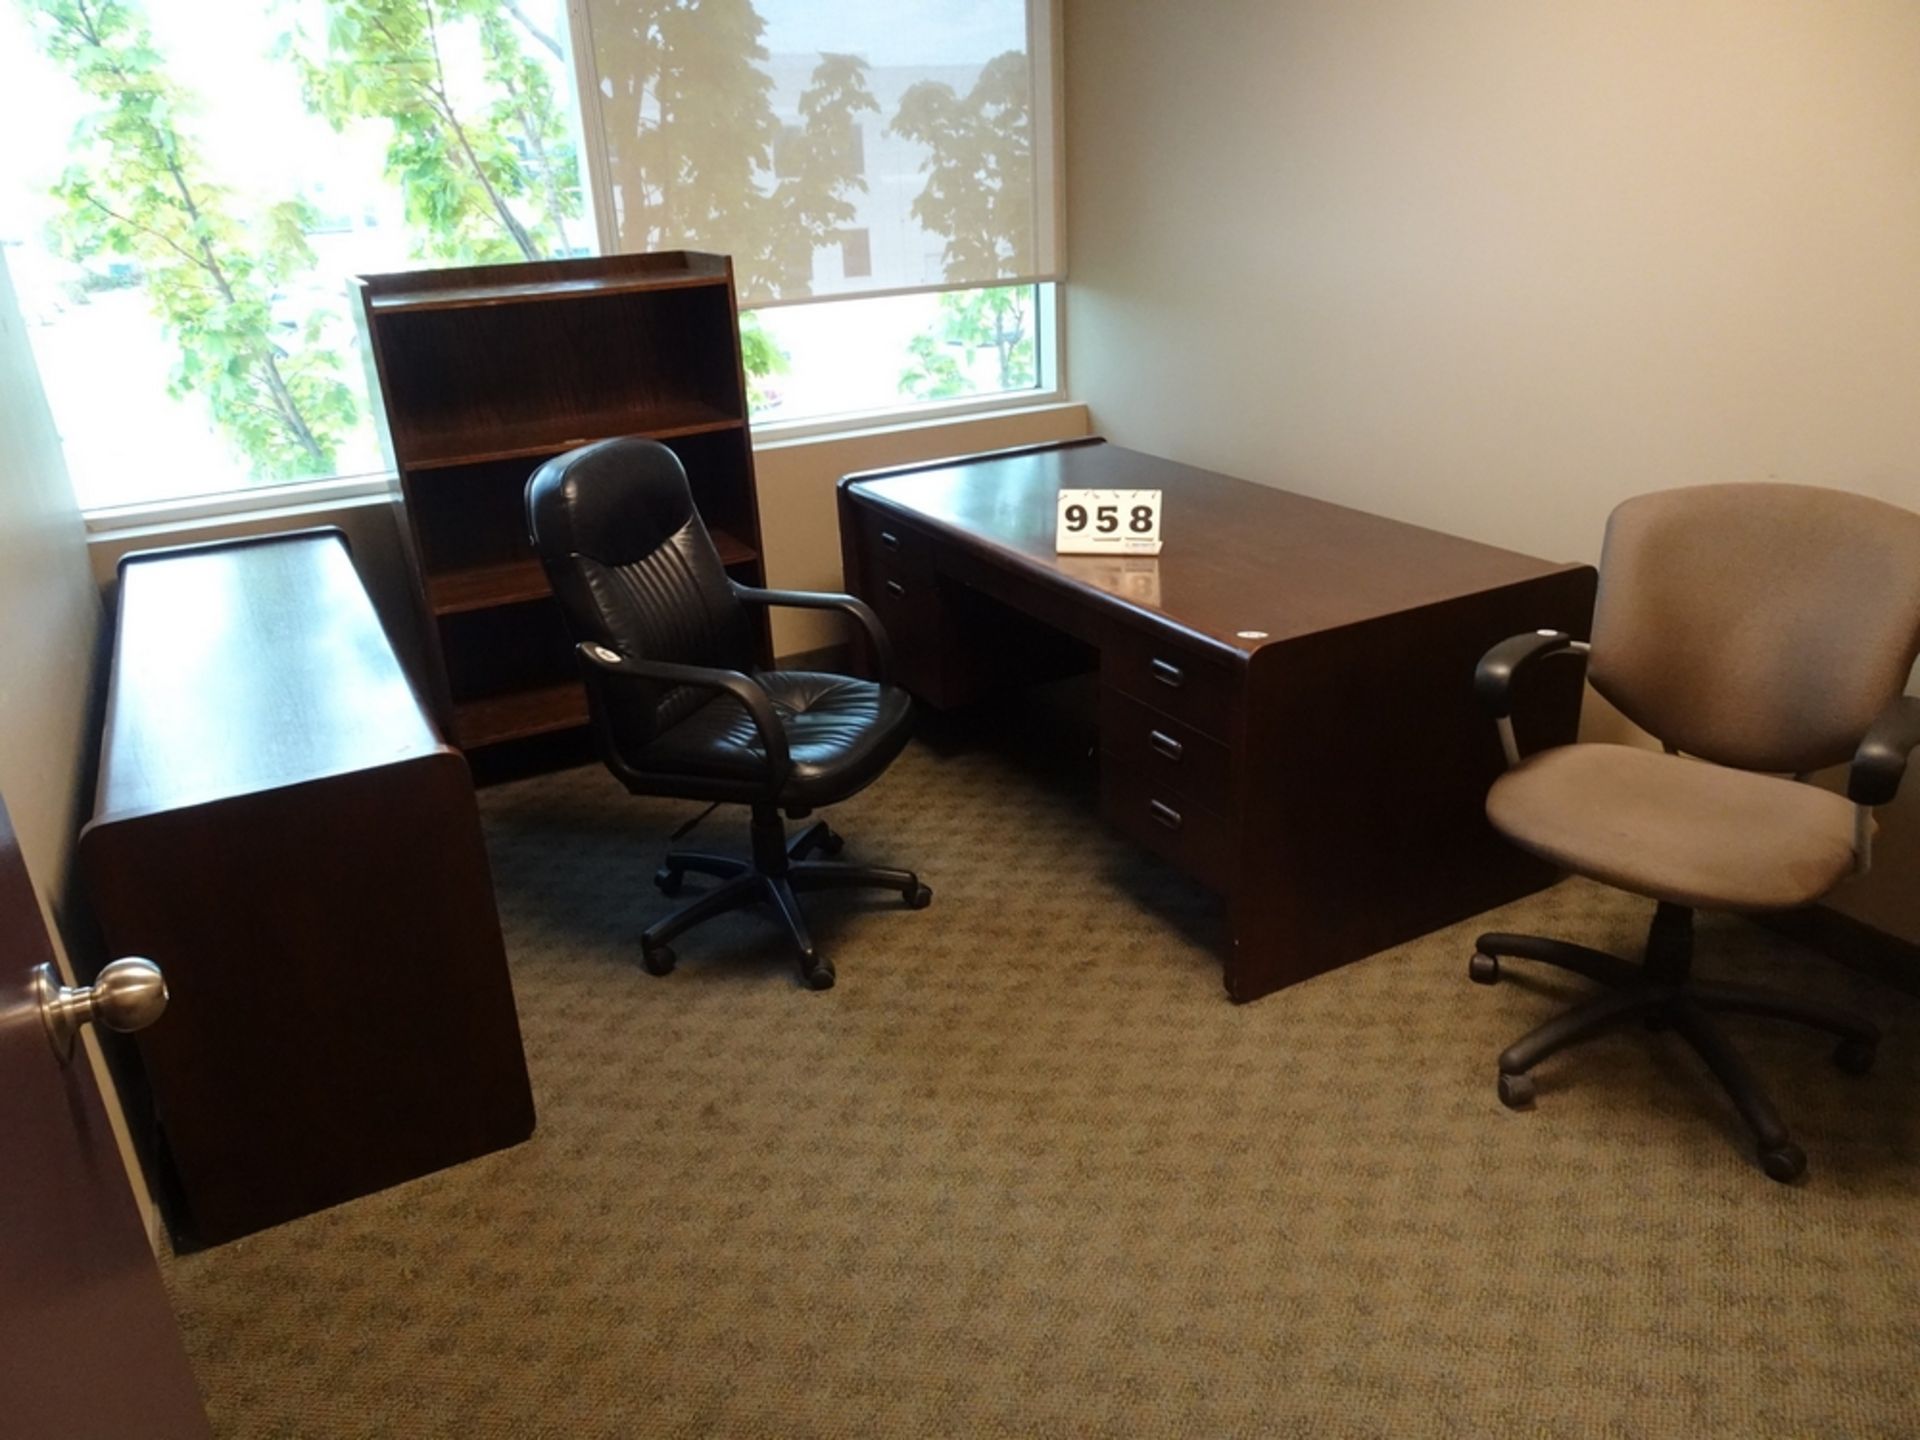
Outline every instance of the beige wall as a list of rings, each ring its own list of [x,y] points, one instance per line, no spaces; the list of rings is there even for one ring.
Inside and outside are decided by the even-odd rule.
[[[0,254],[0,786],[48,917],[55,922],[65,913],[72,849],[88,785],[93,684],[101,646],[100,603],[89,576],[83,529],[4,259]]]
[[[1164,0],[1067,0],[1068,370],[1098,430],[1123,443],[1558,559],[1595,559],[1605,513],[1629,493],[1700,481],[1776,479],[1847,487],[1920,509],[1920,7],[1909,0],[1215,0],[1200,8]],[[1880,872],[1842,904],[1920,940],[1920,792],[1890,816]]]

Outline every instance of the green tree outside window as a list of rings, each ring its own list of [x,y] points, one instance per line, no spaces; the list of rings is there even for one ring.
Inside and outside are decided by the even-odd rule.
[[[900,377],[900,392],[922,400],[937,400],[972,393],[975,387],[955,351],[965,354],[990,349],[996,365],[997,389],[1005,391],[1032,387],[1036,383],[1035,346],[1028,328],[1028,309],[1033,293],[1030,287],[998,287],[990,289],[952,292],[940,296],[940,317],[934,328],[914,338],[908,348],[913,361]]]
[[[239,214],[235,199],[210,177],[183,124],[192,114],[192,98],[170,82],[141,12],[123,0],[24,0],[43,50],[96,105],[71,137],[73,160],[54,188],[64,208],[54,227],[55,248],[79,263],[107,254],[135,264],[152,308],[179,351],[169,384],[174,393],[203,396],[218,427],[255,470],[280,479],[332,474],[338,445],[359,414],[355,392],[341,376],[337,355],[321,341],[330,316],[324,308],[276,309],[274,292],[314,263],[305,236],[312,210],[299,199],[286,199],[256,214]]]
[[[540,259],[570,254],[582,209],[578,162],[545,70],[523,47],[523,36],[558,49],[517,7],[508,9],[495,0],[326,0],[324,33],[290,32],[280,49],[297,67],[308,107],[339,131],[357,123],[384,122],[389,126],[385,175],[399,186],[418,254],[450,265]],[[457,44],[476,45],[482,59],[486,97],[462,102],[449,75],[448,52]]]

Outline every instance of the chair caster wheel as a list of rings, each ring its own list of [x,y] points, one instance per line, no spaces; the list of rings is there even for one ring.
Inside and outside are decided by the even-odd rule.
[[[1537,1088],[1531,1076],[1524,1074],[1511,1074],[1502,1072],[1498,1077],[1497,1087],[1500,1100],[1509,1109],[1520,1109],[1532,1106]]]
[[[647,973],[654,976],[666,976],[674,970],[677,958],[673,950],[665,945],[646,946],[643,941],[642,966]]]
[[[1853,1038],[1844,1039],[1837,1045],[1833,1057],[1835,1065],[1843,1072],[1852,1075],[1864,1075],[1871,1071],[1875,1062],[1877,1046],[1875,1041]]]
[[[834,987],[836,979],[835,972],[830,962],[818,957],[809,956],[802,960],[802,978],[808,988],[815,991],[824,991]]]
[[[816,846],[817,853],[828,858],[838,856],[845,849],[845,841],[843,836],[829,829],[823,832]]]
[[[929,906],[934,894],[928,886],[917,883],[912,889],[903,892],[903,897],[907,908],[915,910],[925,909]]]
[[[1770,1178],[1783,1183],[1790,1182],[1800,1177],[1806,1169],[1806,1156],[1799,1146],[1789,1140],[1773,1148],[1764,1148],[1759,1151],[1759,1158],[1763,1169]]]
[[[684,872],[676,868],[663,866],[654,875],[653,882],[664,895],[671,897],[679,895],[682,891],[684,883]]]
[[[1498,958],[1477,951],[1470,959],[1468,975],[1475,984],[1490,985],[1497,983],[1500,973]]]

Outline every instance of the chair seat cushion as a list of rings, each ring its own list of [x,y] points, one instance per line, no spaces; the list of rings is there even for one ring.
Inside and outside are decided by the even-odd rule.
[[[1497,829],[1523,848],[1562,867],[1648,897],[1706,909],[1763,911],[1797,907],[1817,900],[1849,873],[1854,863],[1854,806],[1843,797],[1807,784],[1635,747],[1590,743],[1560,747],[1535,754],[1497,779],[1488,796],[1487,814]]]
[[[782,803],[798,805],[824,804],[853,794],[879,775],[905,745],[910,730],[911,698],[903,690],[852,677],[807,671],[765,671],[753,676],[768,694],[786,732],[792,769],[779,797]],[[765,754],[760,735],[746,709],[730,696],[720,695],[690,712],[631,758],[636,769],[754,784],[764,778]]]

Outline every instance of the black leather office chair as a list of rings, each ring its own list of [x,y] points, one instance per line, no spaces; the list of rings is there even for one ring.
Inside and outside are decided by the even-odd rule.
[[[530,538],[567,616],[584,672],[593,729],[605,764],[633,793],[749,805],[752,861],[692,852],[669,852],[654,881],[669,895],[678,893],[686,872],[716,876],[724,882],[643,932],[643,964],[652,975],[668,974],[676,960],[668,942],[705,919],[764,899],[783,920],[798,952],[802,977],[814,989],[830,988],[835,972],[810,938],[795,892],[823,888],[892,888],[915,910],[928,905],[932,892],[910,871],[814,861],[810,853],[837,854],[842,839],[819,819],[788,841],[783,820],[850,797],[878,777],[904,747],[909,734],[911,698],[885,680],[891,653],[873,610],[852,596],[755,589],[729,579],[693,502],[686,475],[675,453],[654,441],[625,437],[592,444],[546,462],[529,480],[526,498]],[[878,682],[822,673],[755,669],[750,605],[843,610],[863,625],[878,667]]]

